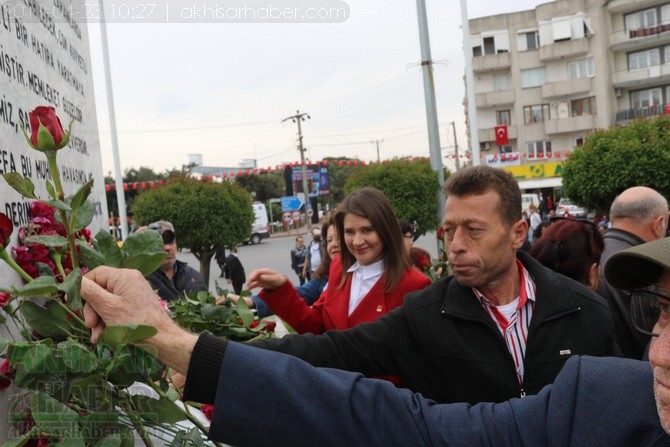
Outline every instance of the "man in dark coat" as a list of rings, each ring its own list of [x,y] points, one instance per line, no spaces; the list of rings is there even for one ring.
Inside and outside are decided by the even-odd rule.
[[[158,232],[163,239],[164,245],[164,249],[167,255],[161,266],[157,270],[146,276],[146,278],[159,296],[164,300],[169,301],[182,297],[187,292],[207,291],[207,286],[201,274],[195,269],[189,266],[185,263],[176,259],[177,249],[177,244],[175,230],[171,222],[162,220],[152,223],[148,227],[138,229],[138,231],[153,230]]]
[[[241,262],[237,254],[238,250],[237,247],[232,247],[225,263],[224,270],[224,276],[227,280],[227,284],[232,284],[235,294],[239,295],[242,291],[243,286],[246,279],[245,272]]]
[[[517,183],[509,173],[495,168],[481,166],[461,170],[451,175],[445,185],[446,201],[444,222],[446,251],[452,275],[406,297],[404,305],[372,323],[362,325],[343,331],[331,331],[320,336],[302,335],[258,342],[254,345],[298,356],[311,364],[360,372],[370,377],[393,374],[399,376],[405,386],[439,402],[460,402],[501,401],[538,392],[553,380],[569,357],[576,354],[603,356],[616,354],[611,315],[605,300],[582,285],[544,267],[527,254],[519,251],[527,232],[527,223],[521,217],[521,194]]]
[[[601,269],[613,254],[625,249],[665,237],[668,220],[668,202],[663,196],[653,189],[646,187],[632,187],[622,192],[613,202],[610,209],[611,227],[604,232],[605,249],[601,256]],[[649,340],[649,336],[638,331],[632,323],[630,312],[630,296],[623,291],[613,287],[601,271],[601,277],[596,291],[608,301],[613,318],[616,341],[622,352],[623,356],[639,360],[643,358]]]

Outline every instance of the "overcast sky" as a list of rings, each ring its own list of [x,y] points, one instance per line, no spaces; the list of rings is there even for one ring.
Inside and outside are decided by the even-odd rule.
[[[349,6],[348,19],[333,23],[170,23],[107,23],[107,29],[121,169],[149,167],[158,172],[180,167],[189,162],[189,154],[201,154],[205,166],[237,167],[244,159],[255,159],[260,169],[301,160],[297,146],[297,124],[282,120],[300,111],[312,116],[302,126],[307,157],[315,161],[327,156],[350,156],[366,161],[377,160],[376,145],[370,142],[378,139],[381,160],[404,156],[429,156],[416,7],[415,1],[282,0],[269,3],[301,7],[342,3]],[[462,150],[465,143],[464,84],[464,63],[459,2],[455,0],[426,0],[429,24],[441,144],[444,156],[453,152],[454,138],[451,122],[455,123],[458,143]],[[100,23],[88,24],[104,174],[114,171],[101,49]],[[469,18],[535,8],[542,0],[469,0]],[[175,6],[191,5],[183,0],[168,0]],[[180,11],[175,7],[169,10],[172,22]],[[257,3],[262,0],[235,1],[242,4]]]

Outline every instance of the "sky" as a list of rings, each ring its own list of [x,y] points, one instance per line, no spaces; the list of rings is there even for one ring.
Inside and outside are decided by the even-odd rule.
[[[301,161],[297,144],[297,124],[284,118],[307,112],[310,118],[301,123],[306,160],[317,161],[329,156],[344,156],[370,161],[383,160],[406,156],[429,157],[429,151],[416,3],[412,1],[277,0],[270,2],[259,0],[201,0],[198,4],[182,0],[164,0],[152,9],[149,19],[133,23],[120,19],[106,25],[113,96],[121,171],[146,166],[159,173],[188,164],[192,154],[200,154],[204,166],[237,167],[246,160],[255,160],[257,168],[274,168],[282,164]],[[444,164],[449,168],[456,141],[463,154],[465,140],[464,73],[460,4],[455,0],[426,0],[440,140]],[[234,4],[257,6],[265,3],[304,11],[309,7],[348,7],[348,16],[343,21],[331,15],[319,23],[299,23],[290,17],[283,23],[242,23],[237,19],[204,21],[197,16],[203,3],[211,7]],[[102,51],[100,22],[88,24],[103,169],[105,175],[115,172]],[[472,18],[531,9],[546,0],[468,0],[468,16]],[[147,14],[151,4],[129,1],[144,9],[134,12]],[[192,15],[186,24],[177,17]],[[327,9],[311,10],[326,15]]]

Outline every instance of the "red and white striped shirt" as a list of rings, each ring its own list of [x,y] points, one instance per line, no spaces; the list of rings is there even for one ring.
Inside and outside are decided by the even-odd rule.
[[[485,310],[496,324],[504,338],[515,363],[519,384],[523,388],[524,365],[527,337],[534,309],[536,287],[529,274],[520,261],[516,260],[517,266],[520,276],[520,295],[514,300],[516,306],[507,317],[499,310],[505,306],[494,306],[480,291],[473,287],[472,289]]]

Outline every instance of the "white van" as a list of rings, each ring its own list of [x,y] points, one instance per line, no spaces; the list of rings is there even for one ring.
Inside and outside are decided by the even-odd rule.
[[[531,204],[539,208],[540,202],[538,194],[534,193],[522,193],[521,210],[522,212],[525,211],[529,214],[530,213],[529,208]]]
[[[270,237],[269,228],[269,222],[266,208],[264,204],[260,202],[253,202],[252,205],[254,212],[255,220],[252,226],[250,237],[246,243],[259,244],[261,240]]]

